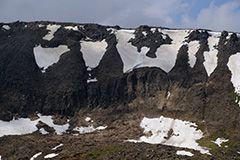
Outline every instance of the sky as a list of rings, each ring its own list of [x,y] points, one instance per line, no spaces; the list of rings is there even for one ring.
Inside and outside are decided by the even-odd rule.
[[[91,23],[96,23],[104,25],[112,25],[110,26],[118,25],[127,28],[134,28],[143,25],[174,28],[194,28],[209,29],[219,31],[225,30],[230,31],[240,32],[240,0],[0,0],[0,22],[7,23],[17,21],[24,21],[28,22],[33,21],[39,21],[44,20],[62,22]]]

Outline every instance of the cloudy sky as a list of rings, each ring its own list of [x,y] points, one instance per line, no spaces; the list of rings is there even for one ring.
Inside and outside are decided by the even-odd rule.
[[[145,25],[178,28],[200,28],[216,30],[220,31],[224,30],[240,32],[240,0],[0,0],[0,22],[13,22],[18,20],[23,21],[36,21],[45,20],[63,22],[92,23],[97,23],[105,25],[118,25],[122,27],[136,27],[140,25]]]

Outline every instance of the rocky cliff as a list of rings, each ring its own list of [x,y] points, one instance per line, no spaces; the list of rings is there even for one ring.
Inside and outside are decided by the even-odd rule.
[[[0,120],[9,121],[14,117],[25,118],[29,117],[37,112],[46,115],[59,115],[63,117],[75,117],[71,124],[76,126],[78,116],[84,116],[90,113],[100,118],[99,122],[110,125],[119,119],[125,121],[125,115],[131,115],[138,123],[144,116],[153,117],[163,115],[169,117],[196,122],[206,137],[212,138],[217,135],[229,138],[231,142],[227,156],[236,159],[240,139],[239,135],[240,123],[239,90],[240,82],[239,78],[240,46],[239,34],[225,31],[221,32],[199,29],[174,29],[157,27],[141,26],[135,29],[125,29],[118,26],[103,26],[95,24],[84,24],[41,22],[17,22],[8,24],[0,24]],[[202,141],[203,145],[209,146]]]

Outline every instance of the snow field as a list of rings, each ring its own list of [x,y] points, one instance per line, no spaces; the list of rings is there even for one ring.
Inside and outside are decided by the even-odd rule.
[[[13,120],[9,122],[1,121],[0,119],[0,137],[7,135],[21,135],[33,133],[33,132],[38,130],[39,129],[35,126],[40,122],[38,121],[41,121],[49,126],[54,128],[56,132],[56,134],[60,135],[64,133],[65,133],[69,126],[69,124],[61,125],[57,125],[53,124],[53,121],[51,116],[43,116],[39,114],[38,113],[39,118],[36,120],[32,121],[28,118],[20,118],[17,120],[13,119]],[[44,129],[41,131],[44,131],[44,134],[47,133]]]
[[[39,45],[39,46],[34,47],[33,51],[34,53],[35,58],[37,65],[41,68],[43,68],[42,72],[46,72],[44,71],[50,66],[59,61],[61,55],[66,52],[69,51],[70,51],[66,45],[61,45],[57,47],[53,48],[44,48]]]
[[[213,46],[219,45],[218,44],[220,38],[217,38],[213,36],[212,36],[208,38],[209,51],[205,51],[204,54],[204,58],[205,60],[203,64],[205,68],[208,75],[209,77],[213,71],[214,71],[217,66],[218,57],[217,59],[218,50]]]
[[[85,41],[80,41],[81,45],[81,51],[87,67],[94,68],[98,66],[100,61],[105,53],[106,52],[107,42],[104,40],[95,42]]]
[[[221,144],[229,141],[230,140],[222,138],[218,138],[214,141],[210,141],[216,144],[217,145],[219,146],[217,147],[221,147]]]
[[[235,89],[235,94],[236,92],[239,96],[240,94],[240,53],[236,53],[238,54],[235,54],[231,56],[230,56],[228,64],[227,64],[229,69],[231,72],[232,73],[231,80]],[[238,100],[239,99],[236,99],[236,103]],[[240,102],[238,103],[239,105],[240,107]]]
[[[187,151],[181,150],[182,151],[177,151],[176,154],[179,155],[186,156],[184,155],[189,156],[191,157],[195,155],[193,154],[192,153]]]
[[[145,67],[158,67],[162,69],[166,72],[168,72],[174,67],[178,52],[178,51],[183,44],[184,44],[185,38],[188,34],[188,30],[175,30],[159,29],[159,32],[161,32],[165,35],[167,34],[173,40],[171,44],[166,44],[162,45],[157,49],[156,54],[157,58],[150,58],[146,56],[146,54],[149,50],[151,48],[143,47],[142,46],[141,51],[140,54],[137,50],[137,47],[134,46],[127,42],[131,39],[135,37],[134,32],[134,30],[117,30],[115,33],[118,41],[117,48],[124,65],[123,71],[124,73],[129,72],[136,68]],[[197,51],[199,48],[199,42],[195,41],[189,43],[189,51],[190,63],[191,67],[193,67],[196,61],[196,59],[195,55]],[[157,30],[155,28],[151,30],[153,31]],[[143,34],[146,35],[145,31]]]
[[[91,125],[87,127],[76,127],[72,130],[74,131],[78,131],[80,134],[89,133],[99,130],[103,130],[107,128],[107,126],[100,126],[96,128],[93,127],[93,125]],[[78,135],[77,133],[76,135]]]
[[[58,145],[51,149],[54,150],[55,150],[60,147],[64,145],[62,143]]]
[[[43,37],[44,40],[48,40],[49,41],[54,38],[54,33],[62,26],[60,25],[54,25],[56,24],[52,25],[51,24],[47,25],[47,30],[49,30],[48,34]]]
[[[144,133],[149,133],[149,132],[153,135],[146,137],[148,136],[143,136],[138,140],[128,140],[128,141],[137,143],[142,142],[153,144],[160,144],[178,147],[187,148],[197,150],[201,152],[203,154],[210,154],[208,149],[202,147],[195,141],[202,138],[203,137],[203,133],[199,130],[196,129],[197,125],[194,123],[189,122],[176,119],[168,118],[162,116],[159,118],[148,118],[144,117],[140,125],[144,130]]]

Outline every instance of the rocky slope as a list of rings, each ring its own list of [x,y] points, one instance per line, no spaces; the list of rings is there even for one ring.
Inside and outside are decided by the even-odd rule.
[[[0,117],[2,124],[15,118],[25,118],[29,117],[36,120],[40,113],[44,115],[54,115],[54,123],[63,125],[69,123],[68,129],[61,135],[55,135],[56,128],[41,119],[33,133],[29,135],[17,136],[6,136],[0,137],[0,155],[5,159],[30,159],[35,153],[40,152],[47,154],[55,144],[60,142],[64,144],[56,159],[98,158],[103,159],[138,159],[155,159],[159,158],[166,159],[199,159],[239,159],[240,145],[240,138],[239,134],[240,126],[239,90],[240,82],[239,78],[240,46],[239,34],[225,31],[221,32],[199,29],[174,29],[155,27],[141,26],[135,29],[124,29],[117,26],[103,26],[95,24],[81,24],[46,22],[17,22],[8,24],[0,24]],[[207,147],[211,154],[202,154],[194,148],[187,148],[195,155],[191,157],[176,155],[178,148],[159,144],[136,143],[124,142],[130,139],[139,139],[143,135],[143,128],[140,124],[144,117],[157,118],[161,116],[187,121],[195,122],[204,136],[197,142],[203,147]],[[106,130],[93,132],[85,134],[80,134],[73,128],[91,125],[95,127],[102,126],[109,126]],[[220,137],[230,140],[224,146],[220,147],[211,142]],[[176,133],[171,126],[167,132],[167,140]],[[84,121],[87,116],[95,120],[91,122]],[[100,157],[94,157],[93,152],[99,152]],[[43,154],[35,159],[44,159]],[[41,134],[43,130],[47,132],[46,136]],[[142,148],[148,148],[143,153]],[[80,145],[78,141],[84,141]],[[154,135],[153,131],[149,136]],[[0,129],[0,133],[5,131]],[[77,132],[78,136],[74,136]]]

